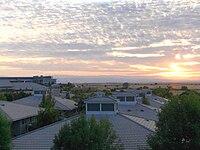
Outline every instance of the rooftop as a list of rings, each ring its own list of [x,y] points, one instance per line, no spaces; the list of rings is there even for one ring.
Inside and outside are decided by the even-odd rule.
[[[119,115],[112,116],[110,115],[104,116],[106,115],[100,115],[95,117],[98,119],[102,118],[100,117],[105,117],[109,119],[109,120],[113,125],[113,127],[119,137],[124,145],[125,150],[136,150],[140,148],[138,147],[145,147],[147,146],[146,141],[148,135],[152,133],[152,131],[145,127],[141,125],[140,125],[136,122]],[[59,122],[52,125],[47,126],[32,132],[15,138],[12,143],[13,143],[13,150],[18,150],[37,149],[44,149],[49,150],[53,145],[53,143],[54,135],[58,133],[62,126],[67,123],[70,123],[70,121],[78,117],[73,118],[63,121]]]
[[[42,85],[31,82],[13,82],[12,84],[14,89],[17,90],[22,90],[20,89],[27,90],[33,90],[36,91],[34,90],[39,91],[46,91],[49,89],[47,87]]]
[[[143,126],[154,132],[155,132],[156,124],[155,126],[155,121],[142,118],[135,116],[124,114],[120,114],[123,116],[133,121],[134,121]]]
[[[56,104],[55,105],[55,106],[59,105],[59,104],[64,106],[62,110],[72,110],[78,107],[75,105],[78,104],[74,101],[69,99],[64,99],[59,97],[55,97]]]
[[[38,150],[49,150],[51,149],[53,145],[53,141],[55,134],[57,134],[61,128],[63,126],[67,123],[71,123],[69,122],[73,119],[70,118],[47,126],[41,128],[34,131],[28,133],[15,138],[14,138],[12,142],[13,146],[12,150],[29,150],[33,149]],[[74,119],[78,117],[73,117],[73,118]]]
[[[13,101],[13,103],[24,105],[29,106],[35,107],[39,107],[40,104],[42,100],[42,96],[29,96],[27,97]]]
[[[143,118],[156,121],[158,120],[157,111],[155,110],[153,110],[147,106],[147,107],[144,105],[142,105],[138,103],[134,104],[136,105],[126,105],[120,104],[119,107],[119,112],[129,115],[132,115]]]
[[[14,103],[23,105],[35,107],[39,107],[39,106],[42,101],[42,96],[28,96],[30,97],[26,97],[12,102]],[[72,100],[67,99],[63,99],[59,97],[55,97],[55,102],[56,100],[55,106],[57,109],[64,110],[72,110],[76,108],[75,103],[76,105],[76,102]]]
[[[115,92],[114,91],[113,96],[135,96],[137,94],[135,93],[130,91],[127,91],[123,92]]]
[[[101,97],[94,97],[89,99],[84,102],[86,103],[116,103],[117,101],[115,98],[107,96],[103,96]]]
[[[11,81],[5,80],[0,80],[0,88],[12,88],[13,85],[9,82]]]
[[[8,119],[12,121],[15,121],[23,119],[34,116],[37,116],[39,109],[39,108],[32,107],[18,104],[12,103],[14,102],[0,101],[0,113],[4,114],[7,118]]]

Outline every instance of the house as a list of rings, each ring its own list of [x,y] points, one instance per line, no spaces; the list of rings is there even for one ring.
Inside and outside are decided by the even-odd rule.
[[[148,89],[142,89],[143,93],[147,96],[146,97],[152,96],[152,90]]]
[[[48,90],[48,88],[47,87],[36,83],[30,82],[14,82],[12,83],[13,89],[14,91],[18,92],[22,91],[26,93],[30,93],[32,95],[37,96],[41,96],[46,94]]]
[[[139,95],[139,97],[143,97],[144,94],[146,97],[152,96],[152,90],[150,89],[141,89],[139,90],[135,90],[133,91]]]
[[[137,102],[137,94],[133,92],[125,91],[121,92],[114,92],[113,95],[115,98],[119,100],[119,104],[136,104]]]
[[[0,78],[0,91],[6,91],[21,92],[21,91],[32,95],[38,96],[42,96],[42,95],[47,93],[48,89],[48,87],[46,87],[46,86],[31,82],[12,82],[8,80],[1,80]]]
[[[86,113],[87,115],[92,114],[116,114],[118,110],[117,98],[116,100],[115,98],[102,95],[96,95],[98,96],[89,99],[85,101],[86,107]]]
[[[122,115],[116,114],[118,115],[97,115],[95,116],[97,120],[101,119],[103,116],[103,118],[107,118],[112,124],[115,131],[124,147],[125,150],[137,150],[148,147],[147,146],[147,142],[146,141],[149,135],[153,133],[155,123],[153,123],[150,121],[146,121],[145,119],[133,117],[128,115]],[[12,150],[38,149],[47,150],[51,149],[53,145],[53,140],[55,136],[64,125],[69,123],[75,119],[77,119],[78,115],[74,117],[70,118],[63,121],[57,122],[53,124],[49,125],[33,131],[24,135],[14,138],[12,142],[13,146]]]
[[[112,112],[114,111],[101,112],[102,106],[99,104],[116,104],[117,100],[112,97],[108,97],[102,94],[98,94],[97,97],[91,98],[86,101],[86,111],[87,117],[91,117],[91,114],[94,114],[96,119],[99,120],[106,117],[113,126],[113,128],[120,139],[120,141],[123,145],[125,150],[135,150],[144,149],[148,148],[147,140],[149,135],[153,134],[156,129],[156,121],[158,120],[157,115],[157,111],[149,107],[136,103],[133,108],[132,105],[120,105],[116,115],[107,115],[110,114],[116,114]],[[13,150],[22,149],[42,149],[46,150],[52,148],[53,144],[54,135],[58,133],[61,128],[66,124],[71,122],[73,120],[78,118],[76,117],[74,118],[66,119],[65,121],[61,121],[39,129],[21,136],[14,138],[12,142],[13,146]],[[90,107],[92,108],[89,110],[87,109]],[[89,106],[90,104],[93,106]]]
[[[60,110],[67,111],[71,111],[76,109],[77,108],[76,104],[77,104],[75,101],[59,97],[54,97],[55,103],[55,108],[59,109]],[[39,106],[42,101],[42,96],[30,96],[28,97],[27,97],[13,101],[13,103],[19,104],[27,106],[35,107],[39,107]]]
[[[12,143],[12,150],[49,150],[52,148],[53,144],[53,140],[56,134],[58,134],[60,129],[66,124],[70,123],[73,120],[78,118],[80,116],[73,116],[75,117],[68,118],[58,122],[51,124],[35,130],[26,134],[13,138]]]
[[[16,136],[25,133],[29,131],[29,127],[37,122],[36,116],[38,115],[39,108],[32,107],[18,104],[6,101],[0,101],[0,113],[4,115],[7,119],[11,121],[11,128],[13,136]]]
[[[56,79],[52,79],[54,78],[51,76],[42,76],[41,74],[41,76],[25,77],[0,77],[0,82],[2,81],[6,81],[4,80],[11,82],[32,82],[40,84],[48,85],[50,84],[54,84],[56,83]]]

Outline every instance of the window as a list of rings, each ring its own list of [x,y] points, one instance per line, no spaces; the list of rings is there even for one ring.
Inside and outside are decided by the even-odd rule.
[[[129,96],[127,97],[126,98],[127,103],[128,102],[132,102],[135,101],[134,96]]]
[[[114,111],[114,104],[102,104],[102,111]]]
[[[150,95],[152,93],[149,91],[148,90],[147,95]]]
[[[120,102],[124,102],[125,101],[125,97],[123,97],[120,96],[116,98],[120,100]]]
[[[34,94],[40,94],[40,91],[34,91]]]
[[[87,111],[100,111],[100,104],[87,104]]]
[[[26,122],[26,120],[24,118],[22,121],[22,124],[25,124]]]

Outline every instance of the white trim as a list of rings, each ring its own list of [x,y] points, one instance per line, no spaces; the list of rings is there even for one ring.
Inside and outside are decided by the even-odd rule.
[[[138,102],[136,100],[132,102],[117,102],[120,104],[133,105],[134,105]]]

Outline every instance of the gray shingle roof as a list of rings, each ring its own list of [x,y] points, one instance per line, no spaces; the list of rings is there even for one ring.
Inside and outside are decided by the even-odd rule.
[[[158,109],[161,109],[159,108],[165,104],[162,104],[158,102],[153,99],[151,98],[153,97],[148,97],[148,99],[150,103],[150,105]]]
[[[68,99],[64,99],[59,97],[55,97],[56,104],[54,105],[59,104],[61,104],[63,107],[64,105],[63,110],[72,110],[78,107],[74,105],[77,104],[75,101]]]
[[[12,88],[13,85],[9,82],[11,81],[5,80],[0,80],[0,88]]]
[[[147,107],[140,105],[142,104],[137,103],[134,105],[127,105],[119,104],[119,112],[126,114],[133,115],[143,118],[157,121],[158,119],[157,113],[156,110],[153,110]]]
[[[153,132],[146,128],[131,120],[119,115],[106,115],[108,116],[102,115],[96,115],[98,116],[94,116],[99,119],[103,117],[107,117],[109,120],[113,125],[113,127],[116,133],[121,140],[122,144],[123,143],[125,150],[139,150],[139,148],[142,148],[147,147],[147,142],[146,144],[147,136],[152,133],[154,133]]]
[[[23,105],[17,104],[10,102],[4,101],[0,101],[0,112],[4,114],[9,120],[14,121],[20,120],[26,118],[30,117],[35,116],[38,114],[39,108],[32,107]]]
[[[123,116],[133,121],[134,121],[143,126],[154,132],[155,132],[156,127],[155,122],[155,121],[142,118],[130,115],[124,114],[120,114]]]
[[[37,130],[31,132],[24,135],[22,135],[13,139],[12,143],[13,147],[12,150],[34,150],[32,149],[39,150],[50,150],[53,145],[53,141],[55,134],[57,134],[61,128],[63,126],[67,123],[68,123],[73,119],[77,118],[77,116],[76,116],[57,123],[51,124],[53,125],[46,126]]]
[[[12,102],[14,103],[23,105],[35,107],[39,107],[40,104],[42,100],[42,96],[28,96],[30,97],[26,97]],[[63,99],[59,97],[55,97],[55,108],[62,110],[72,110],[76,108],[75,104],[77,103],[73,101],[68,99]]]
[[[26,83],[22,82],[14,82],[12,83],[14,90],[31,90],[38,91],[36,90],[41,91],[46,91],[49,89],[47,87],[42,85],[31,82],[24,82]]]
[[[39,107],[40,102],[41,104],[42,98],[41,96],[29,96],[27,97],[13,101],[13,103],[24,105],[29,106],[35,107]]]
[[[112,97],[104,96],[100,97],[94,97],[89,99],[84,102],[86,103],[115,103],[118,101]]]
[[[94,116],[98,119],[102,117],[107,117],[112,124],[114,129],[124,145],[125,150],[136,150],[140,148],[138,147],[144,147],[147,145],[146,142],[147,136],[152,133],[151,131],[146,128],[142,127],[142,126],[135,122],[125,118],[125,117],[118,115],[112,115],[104,116],[106,115],[102,115],[98,116]],[[12,141],[13,146],[12,150],[28,150],[35,149],[39,150],[43,149],[47,149],[49,150],[53,145],[53,143],[54,135],[57,134],[63,125],[70,122],[72,120],[70,119],[68,120],[59,122],[52,125],[47,126],[27,134],[20,136],[16,138]]]

